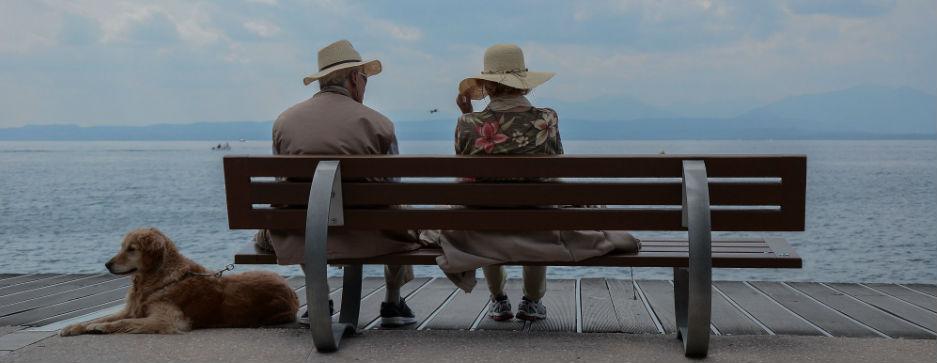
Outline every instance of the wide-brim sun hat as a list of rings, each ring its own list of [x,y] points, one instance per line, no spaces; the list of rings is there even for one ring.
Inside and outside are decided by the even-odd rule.
[[[484,69],[480,75],[468,77],[459,83],[459,94],[467,94],[471,99],[478,100],[486,97],[483,81],[495,82],[506,86],[523,90],[530,90],[544,83],[553,77],[556,73],[529,71],[525,64],[523,52],[517,45],[509,44],[499,44],[489,47],[486,51],[484,57]]]
[[[380,61],[375,59],[371,60],[362,60],[362,58],[349,41],[344,39],[335,42],[323,48],[318,51],[318,72],[314,74],[307,76],[303,79],[304,86],[318,80],[335,71],[356,67],[361,67],[366,76],[372,76],[378,74],[382,71],[382,65]]]

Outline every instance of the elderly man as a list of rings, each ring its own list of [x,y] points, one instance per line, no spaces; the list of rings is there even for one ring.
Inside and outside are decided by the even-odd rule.
[[[363,61],[358,53],[347,40],[340,40],[321,49],[318,54],[319,72],[304,78],[304,85],[319,81],[320,91],[311,98],[294,105],[280,115],[273,126],[273,154],[398,154],[398,148],[393,123],[380,113],[362,104],[368,78],[381,72],[382,66],[379,60]],[[382,231],[345,231],[330,233],[326,251],[330,258],[362,258],[416,249],[420,246],[415,238],[404,232]],[[412,266],[385,266],[386,294],[380,312],[383,326],[397,326],[415,323],[414,315],[400,295],[400,286],[413,279]],[[302,264],[304,257],[304,231],[259,231],[256,240],[259,247],[274,250],[281,265]],[[308,323],[308,311],[299,321]]]

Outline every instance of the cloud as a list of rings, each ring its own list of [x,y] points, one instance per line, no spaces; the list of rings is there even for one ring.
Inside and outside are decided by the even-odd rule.
[[[635,49],[647,51],[670,50],[681,50],[720,45],[748,38],[766,38],[782,29],[785,12],[781,5],[773,1],[717,0],[622,0],[584,1],[573,2],[572,16],[575,26],[560,30],[592,33],[601,32],[603,42],[615,44],[623,44]]]
[[[452,101],[458,80],[481,69],[483,50],[493,43],[512,42],[523,46],[530,69],[558,72],[557,76],[532,95],[571,103],[633,98],[688,115],[730,115],[749,106],[797,94],[829,91],[861,84],[908,86],[934,93],[937,88],[937,1],[857,2],[862,11],[782,0],[777,2],[720,0],[550,1],[533,6],[526,2],[501,2],[499,11],[479,18],[477,4],[420,0],[416,3],[282,0],[275,2],[225,2],[205,0],[0,1],[0,127],[29,123],[70,122],[89,124],[175,122],[272,119],[284,109],[316,92],[300,82],[302,76],[315,70],[316,50],[338,39],[350,39],[365,57],[382,59],[384,73],[369,83],[367,103],[399,120],[427,118],[426,109],[440,108],[441,113],[456,112]]]
[[[279,33],[281,29],[277,25],[267,21],[261,20],[248,20],[243,23],[244,28],[256,35],[264,38],[268,38],[273,36]]]
[[[372,19],[367,22],[367,27],[374,32],[378,34],[386,34],[395,39],[411,42],[419,40],[424,36],[421,30],[415,27],[398,24],[389,21],[378,19]]]
[[[142,41],[162,40],[168,42],[172,37],[195,46],[204,46],[224,39],[226,34],[212,25],[210,14],[216,10],[212,5],[204,3],[193,3],[173,1],[149,2],[141,4],[132,2],[102,2],[85,0],[66,3],[60,7],[65,16],[81,16],[95,21],[101,29],[101,43],[132,43]],[[171,37],[170,32],[175,33]]]
[[[787,0],[787,7],[790,11],[796,14],[809,15],[825,15],[841,17],[871,17],[884,15],[896,7],[896,0],[824,0],[820,1],[816,0]]]
[[[0,1],[0,54],[26,54],[41,49],[52,47],[58,44],[58,34],[60,30],[61,16],[49,10],[46,5],[38,2],[24,2]]]

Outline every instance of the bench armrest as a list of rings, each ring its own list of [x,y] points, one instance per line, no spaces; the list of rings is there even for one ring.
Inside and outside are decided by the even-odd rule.
[[[336,351],[342,337],[354,333],[357,328],[357,306],[351,314],[355,315],[346,317],[345,303],[358,303],[343,300],[343,321],[353,319],[356,324],[332,324],[329,308],[329,289],[327,281],[327,245],[328,226],[343,225],[343,209],[341,187],[341,174],[339,170],[339,161],[319,161],[315,170],[308,198],[305,234],[304,259],[305,263],[303,266],[306,284],[307,307],[314,344],[318,351]],[[360,267],[354,271],[360,280]]]
[[[693,357],[705,357],[708,351],[711,316],[711,280],[712,260],[709,188],[705,163],[698,160],[684,160],[683,165],[683,189],[682,224],[688,230],[689,244],[688,268],[674,268],[675,309],[677,324],[678,338],[683,340],[686,355]]]

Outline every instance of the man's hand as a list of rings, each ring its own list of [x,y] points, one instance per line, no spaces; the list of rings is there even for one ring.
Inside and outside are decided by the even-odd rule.
[[[470,97],[466,94],[459,94],[456,99],[456,103],[459,108],[463,114],[469,113],[473,112],[473,108]]]

